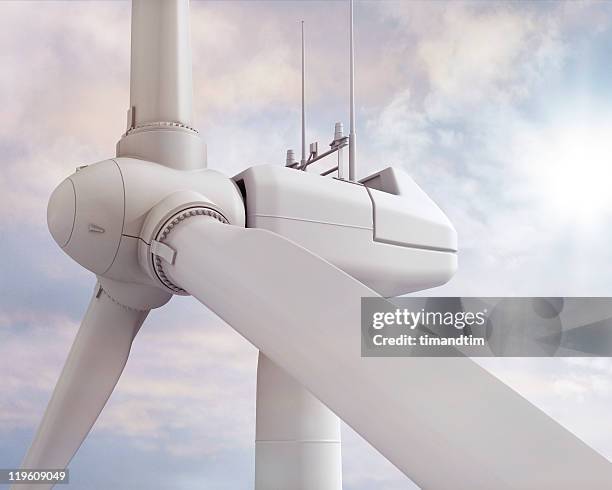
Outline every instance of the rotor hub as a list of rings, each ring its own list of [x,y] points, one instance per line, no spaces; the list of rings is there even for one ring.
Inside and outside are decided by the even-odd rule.
[[[207,217],[238,226],[245,226],[245,211],[242,195],[233,181],[219,172],[208,169],[184,171],[143,160],[120,157],[81,167],[57,187],[50,198],[47,215],[49,229],[54,239],[63,250],[78,263],[106,281],[147,286],[172,294],[187,294],[180,286],[173,283],[163,271],[164,240],[176,225],[193,217]]]

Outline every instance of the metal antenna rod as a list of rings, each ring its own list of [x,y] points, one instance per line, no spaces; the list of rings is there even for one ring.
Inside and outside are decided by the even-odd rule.
[[[350,0],[350,117],[349,140],[349,180],[354,181],[355,179],[356,151],[355,115],[354,86],[354,46],[353,23],[353,0]]]
[[[302,92],[301,91],[302,101],[301,123],[302,137],[301,167],[305,167],[306,161],[306,139],[305,116],[305,48],[304,25],[304,21],[301,21],[301,32],[302,36],[301,40],[302,56],[302,82],[301,86]]]

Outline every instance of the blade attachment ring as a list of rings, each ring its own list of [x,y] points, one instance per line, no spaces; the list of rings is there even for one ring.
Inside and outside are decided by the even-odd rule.
[[[168,219],[164,225],[163,224],[154,240],[164,244],[167,238],[172,232],[175,227],[187,219],[195,217],[206,217],[215,219],[225,224],[229,224],[229,221],[219,212],[215,209],[199,205],[182,210]],[[160,256],[152,254],[153,263],[153,269],[158,278],[163,284],[167,288],[177,295],[190,295],[186,291],[175,284],[168,278],[163,268],[165,260]]]

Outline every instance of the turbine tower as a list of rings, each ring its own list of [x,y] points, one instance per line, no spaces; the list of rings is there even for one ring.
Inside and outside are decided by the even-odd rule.
[[[436,489],[457,488],[511,490],[519,488],[612,488],[612,464],[469,358],[361,358],[361,297],[394,296],[445,284],[457,269],[457,234],[447,217],[405,172],[389,166],[357,182],[348,180],[315,174],[288,158],[288,165],[274,164],[250,167],[232,178],[207,168],[205,146],[192,124],[192,81],[187,0],[133,0],[131,87],[127,129],[118,144],[116,157],[82,167],[58,185],[48,204],[48,226],[55,241],[71,258],[97,276],[94,293],[22,469],[65,469],[97,419],[121,375],[134,339],[151,309],[163,306],[174,295],[191,295],[209,308],[260,350],[258,374],[256,480],[257,490],[337,490],[341,488],[338,415],[419,486]],[[315,144],[307,165],[348,145],[339,129],[330,151],[318,156]],[[43,490],[50,484],[17,484],[14,490]],[[351,116],[351,160],[354,164],[355,130]]]

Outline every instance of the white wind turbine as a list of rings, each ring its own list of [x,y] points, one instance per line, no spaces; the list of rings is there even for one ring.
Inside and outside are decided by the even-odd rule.
[[[256,487],[260,489],[340,490],[341,484],[339,416],[415,482],[424,488],[515,489],[612,488],[612,464],[469,358],[361,358],[360,353],[360,297],[396,295],[444,284],[456,270],[456,233],[447,218],[407,175],[390,167],[357,182],[354,173],[354,124],[348,141],[338,130],[330,151],[349,146],[349,179],[333,178],[299,170],[321,157],[313,146],[307,162],[252,167],[231,179],[206,167],[205,146],[192,125],[192,79],[187,0],[134,0],[132,15],[131,91],[127,130],[117,145],[117,157],[80,168],[55,189],[48,207],[48,225],[54,238],[67,254],[98,277],[95,291],[35,438],[23,462],[23,469],[65,468],[95,422],[120,377],[133,340],[150,310],[164,305],[174,294],[194,296],[260,349],[257,401]],[[344,162],[339,158],[338,173],[344,177]],[[16,489],[50,488],[25,484]]]

